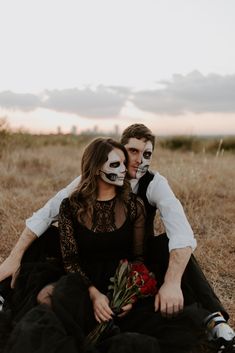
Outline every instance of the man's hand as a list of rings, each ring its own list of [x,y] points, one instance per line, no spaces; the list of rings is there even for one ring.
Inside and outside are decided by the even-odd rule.
[[[17,272],[20,266],[21,260],[25,251],[30,245],[37,237],[30,229],[26,227],[20,236],[17,242],[12,250],[10,254],[0,266],[0,282],[6,278],[12,276],[11,287],[13,288],[17,276]]]
[[[16,257],[9,255],[5,260],[0,266],[0,282],[9,277],[12,277],[11,284],[12,289],[14,286],[15,281],[17,272],[20,266],[20,262],[21,260]]]
[[[156,311],[160,310],[161,314],[166,317],[172,317],[176,315],[181,311],[183,310],[183,306],[184,300],[182,291],[179,284],[174,283],[164,283],[159,290],[155,297],[155,311]]]
[[[114,314],[109,305],[109,300],[107,296],[101,293],[98,289],[93,286],[89,287],[89,292],[90,298],[93,304],[94,314],[94,315],[96,319],[99,323],[106,321],[108,321],[112,319],[112,315]]]

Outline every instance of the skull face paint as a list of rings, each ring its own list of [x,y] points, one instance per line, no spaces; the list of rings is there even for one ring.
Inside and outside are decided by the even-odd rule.
[[[115,149],[111,151],[108,155],[108,159],[104,164],[100,170],[100,174],[99,174],[102,180],[109,184],[115,185],[117,186],[121,186],[124,184],[124,180],[126,173],[126,167],[124,163],[125,161],[125,157],[124,153],[120,150],[116,148]]]
[[[141,164],[139,164],[139,165],[136,172],[136,179],[140,179],[148,170],[149,169],[152,157],[153,150],[153,146],[151,142],[152,141],[147,141],[143,150],[141,158]]]

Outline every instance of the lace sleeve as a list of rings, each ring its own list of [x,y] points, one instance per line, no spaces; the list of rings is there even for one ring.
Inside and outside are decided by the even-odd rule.
[[[73,217],[70,205],[69,199],[67,198],[62,201],[60,208],[59,215],[59,220],[58,218],[59,223],[60,243],[62,256],[64,265],[64,268],[67,273],[78,273],[82,276],[84,283],[88,286],[93,285],[89,279],[80,267],[79,262],[79,253],[76,240],[74,234],[74,226]]]
[[[136,198],[136,215],[133,224],[133,257],[135,261],[139,261],[143,262],[144,260],[145,240],[145,222],[146,216],[145,207],[143,202],[140,198]]]

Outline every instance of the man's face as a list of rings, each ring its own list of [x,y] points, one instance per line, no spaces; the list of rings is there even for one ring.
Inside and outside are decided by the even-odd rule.
[[[104,164],[101,169],[99,174],[101,179],[107,183],[110,184],[118,186],[122,186],[124,182],[125,174],[126,176],[125,156],[122,150],[115,148],[108,155],[108,159]]]
[[[146,173],[149,168],[151,162],[153,150],[153,146],[151,142],[152,141],[145,141],[144,139],[130,138],[128,142],[125,146],[126,150],[127,150],[129,158],[128,168],[128,172],[131,178],[139,179]]]

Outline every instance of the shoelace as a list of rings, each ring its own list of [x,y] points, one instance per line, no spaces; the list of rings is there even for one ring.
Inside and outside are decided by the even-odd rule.
[[[2,311],[4,302],[4,298],[0,295],[0,311]]]
[[[223,342],[219,348],[217,352],[218,353],[235,353],[235,337],[233,337],[233,339],[231,341],[227,341],[223,340]]]

